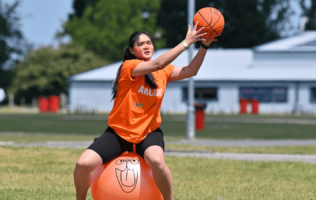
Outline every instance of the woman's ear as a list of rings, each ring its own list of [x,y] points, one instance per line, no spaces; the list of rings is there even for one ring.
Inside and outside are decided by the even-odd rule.
[[[130,47],[129,46],[129,51],[132,52],[130,53],[134,55],[134,49]]]

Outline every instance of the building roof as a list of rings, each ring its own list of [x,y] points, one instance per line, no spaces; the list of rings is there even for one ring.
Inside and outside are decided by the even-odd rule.
[[[116,62],[108,65],[93,69],[79,74],[71,76],[67,79],[70,81],[112,81],[114,80],[116,76],[117,70],[122,63],[121,60],[120,62]]]
[[[306,31],[297,35],[286,38],[284,38],[270,42],[254,47],[254,50],[257,51],[261,52],[268,51],[315,51],[316,53],[316,31]]]
[[[200,72],[196,77],[198,79],[203,79],[208,78],[216,71],[232,72],[236,71],[244,70],[252,64],[253,60],[253,54],[252,50],[248,49],[238,49],[234,50],[208,50],[208,52],[201,67]],[[85,72],[69,77],[69,81],[113,81],[116,76],[117,70],[122,63],[121,61]],[[176,67],[187,66],[189,62],[188,59],[188,52],[190,51],[185,51],[174,61],[171,64],[175,65]],[[154,59],[171,49],[160,49],[155,52],[152,59]],[[196,48],[194,51],[194,56],[198,51]]]

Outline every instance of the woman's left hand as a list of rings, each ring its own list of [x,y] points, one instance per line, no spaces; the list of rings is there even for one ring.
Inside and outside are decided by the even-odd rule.
[[[202,41],[204,45],[208,46],[212,43],[210,42],[217,41],[217,39],[213,38],[211,38],[209,39],[204,40],[206,41]]]

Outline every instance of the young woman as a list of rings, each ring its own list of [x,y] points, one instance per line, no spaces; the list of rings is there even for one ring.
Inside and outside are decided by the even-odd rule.
[[[152,170],[154,180],[161,192],[165,200],[173,200],[172,185],[172,179],[169,169],[164,160],[164,143],[162,130],[159,128],[161,123],[160,109],[164,92],[168,82],[175,81],[191,77],[196,75],[202,63],[209,45],[214,39],[204,39],[200,38],[206,33],[201,33],[203,29],[196,31],[198,23],[195,26],[192,31],[190,25],[184,41],[169,51],[160,56],[154,60],[150,60],[154,52],[154,43],[151,35],[145,32],[136,32],[131,35],[129,41],[129,45],[125,50],[123,63],[118,70],[117,76],[113,86],[113,93],[114,105],[108,119],[108,127],[103,135],[96,139],[92,145],[80,156],[76,164],[74,175],[74,179],[76,190],[77,200],[84,200],[90,185],[91,172],[99,166],[108,162],[118,156],[125,151],[132,151],[135,143],[137,153],[144,158]],[[188,46],[193,44],[198,41],[202,41],[202,45],[194,58],[188,66],[182,67],[175,67],[169,64],[178,57]]]

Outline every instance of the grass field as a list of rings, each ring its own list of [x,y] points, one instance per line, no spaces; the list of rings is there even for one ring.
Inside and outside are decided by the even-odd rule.
[[[107,115],[76,115],[54,114],[0,114],[0,132],[6,132],[4,131],[15,132],[44,133],[89,134],[94,135],[99,135],[103,133],[107,126]],[[226,121],[228,122],[209,122],[205,123],[205,130],[196,132],[196,138],[202,138],[225,139],[237,139],[252,138],[273,139],[296,138],[316,138],[316,125],[296,124],[278,124],[256,123],[239,123]],[[161,127],[166,136],[180,137],[185,138],[186,127],[186,123],[183,116],[177,116],[163,115]],[[253,116],[248,115],[244,116],[235,115],[227,116],[222,116],[207,116],[206,119],[211,117],[221,119],[229,118],[244,119],[276,119],[281,118],[276,116]],[[282,118],[295,119],[311,119],[316,121],[316,117],[298,117],[282,116]]]
[[[166,157],[166,161],[172,173],[174,185],[175,200],[188,200],[263,199],[316,199],[316,192],[315,183],[316,169],[314,164],[287,162],[256,162],[192,158]],[[75,199],[75,192],[72,175],[76,160],[85,149],[65,149],[41,147],[0,147],[0,199],[21,200],[38,200]],[[27,142],[50,141],[92,141],[95,136],[101,135],[107,126],[107,115],[24,114],[0,114],[0,141]],[[316,125],[259,123],[261,119],[297,119],[316,120],[316,117],[270,116],[222,116],[207,116],[207,120],[218,118],[222,122],[207,122],[204,131],[197,132],[197,139],[238,139],[251,138],[274,139],[297,138],[301,139],[316,138]],[[246,153],[279,153],[302,154],[316,154],[316,146],[276,147],[204,147],[200,146],[167,144],[166,148],[173,149],[198,150],[209,150],[215,152]],[[164,115],[162,126],[167,141],[185,139],[185,123],[184,116]],[[259,119],[258,123],[249,123],[237,122],[231,119],[241,120],[248,119]],[[87,199],[92,200],[90,192]]]
[[[255,162],[190,158],[170,157],[166,157],[166,161],[172,173],[174,185],[174,195],[176,200],[246,199],[310,199],[316,199],[316,191],[315,184],[316,170],[315,165],[304,163],[280,162]],[[75,199],[75,193],[72,175],[76,160],[84,149],[54,149],[43,147],[0,147],[0,199],[21,200],[45,200],[68,199]],[[90,193],[88,199],[92,199]]]

